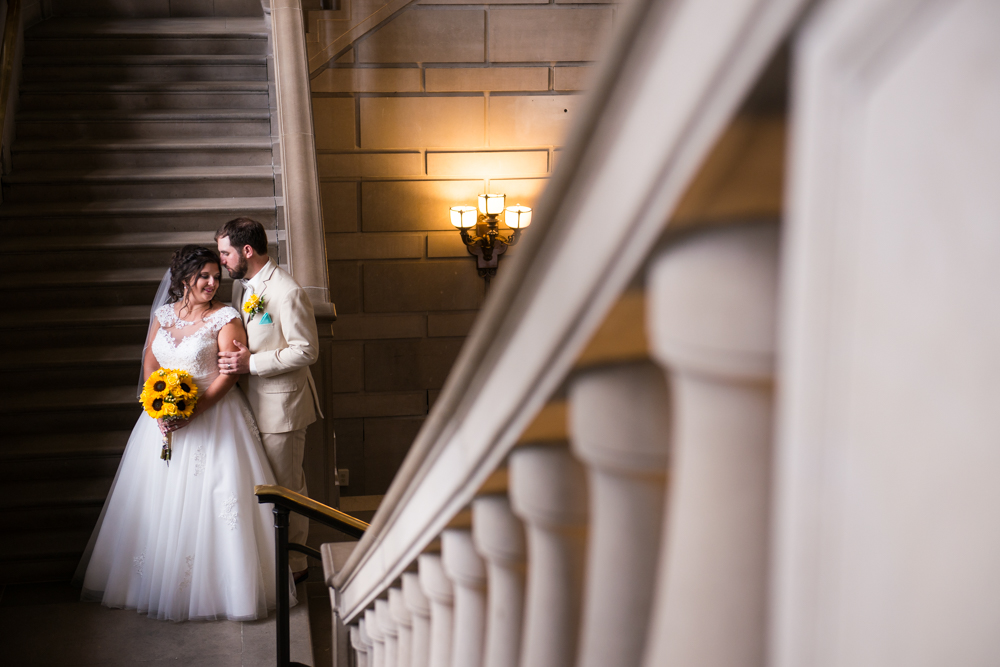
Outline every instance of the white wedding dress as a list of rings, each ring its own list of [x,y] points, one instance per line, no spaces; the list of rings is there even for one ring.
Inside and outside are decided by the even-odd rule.
[[[253,486],[275,483],[247,402],[241,391],[234,387],[217,403],[172,434],[172,459],[169,464],[160,459],[162,437],[155,420],[143,413],[131,433],[111,491],[76,575],[82,579],[83,598],[99,600],[108,607],[132,608],[156,618],[176,621],[221,619],[246,620],[264,617],[275,605],[275,560],[272,506],[258,504]],[[209,315],[202,323],[179,320],[171,303],[155,311],[160,327],[152,341],[152,351],[160,367],[188,370],[202,392],[217,378],[218,331],[239,314],[228,306]]]

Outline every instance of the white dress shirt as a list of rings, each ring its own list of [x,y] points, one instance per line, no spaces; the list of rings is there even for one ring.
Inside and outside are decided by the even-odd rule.
[[[258,294],[263,286],[263,275],[269,275],[274,267],[273,261],[269,258],[268,262],[251,278],[243,281],[245,289],[244,294],[244,303],[249,294]],[[258,375],[253,353],[249,360],[249,370],[252,375]]]

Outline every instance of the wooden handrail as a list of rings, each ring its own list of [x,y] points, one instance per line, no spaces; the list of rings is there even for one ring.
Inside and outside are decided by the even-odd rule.
[[[341,531],[354,538],[360,538],[370,525],[352,516],[283,487],[275,485],[256,485],[254,491],[259,503],[271,503],[288,509],[323,524]]]
[[[8,5],[2,40],[0,44],[0,144],[2,144],[4,130],[6,122],[6,111],[8,106],[10,89],[13,74],[14,60],[17,47],[17,40],[19,33],[21,9],[21,0],[8,0]]]

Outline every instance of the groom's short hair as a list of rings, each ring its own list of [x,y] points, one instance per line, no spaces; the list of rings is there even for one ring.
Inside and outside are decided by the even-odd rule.
[[[268,246],[266,233],[262,224],[248,217],[239,217],[225,223],[215,234],[215,241],[222,237],[228,237],[231,245],[235,248],[241,249],[248,244],[258,255],[266,255]]]

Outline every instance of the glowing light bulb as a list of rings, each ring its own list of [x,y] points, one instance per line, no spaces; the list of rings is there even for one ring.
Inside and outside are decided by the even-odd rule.
[[[479,211],[485,215],[498,215],[504,211],[505,194],[485,193],[478,196]]]
[[[532,209],[526,206],[517,205],[506,207],[505,220],[505,224],[512,229],[523,229],[527,227],[531,224],[532,213]]]
[[[457,228],[462,229],[467,229],[475,226],[477,221],[476,208],[471,206],[455,206],[450,209],[451,220],[451,224]]]

